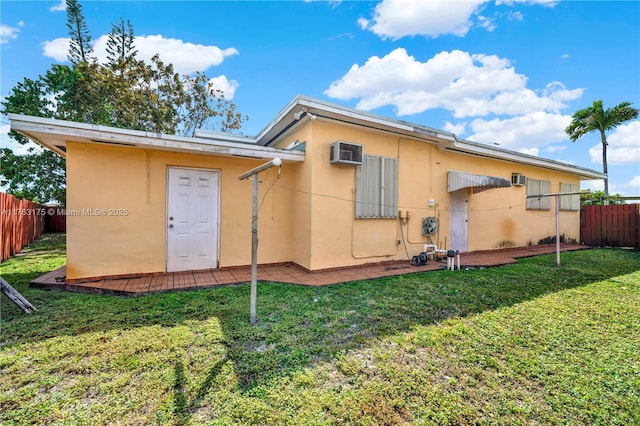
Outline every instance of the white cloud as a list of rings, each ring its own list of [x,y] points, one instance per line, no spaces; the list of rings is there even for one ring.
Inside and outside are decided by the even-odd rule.
[[[513,13],[508,14],[508,19],[512,21],[517,21],[522,22],[524,19],[524,17],[522,13],[518,11],[511,12]]]
[[[495,19],[479,14],[488,0],[469,0],[452,2],[451,0],[384,0],[376,5],[371,19],[361,18],[357,22],[363,30],[368,30],[384,39],[388,38],[395,40],[407,36],[423,36],[433,38],[445,35],[465,36],[474,25],[492,31],[496,28]],[[497,5],[512,6],[516,3],[552,7],[557,4],[557,0],[518,0],[514,1],[496,1]],[[515,11],[507,15],[508,19],[519,21],[524,20],[521,12]]]
[[[11,39],[16,39],[19,31],[19,29],[14,27],[9,26],[4,24],[0,24],[0,44],[4,44],[8,43]],[[21,26],[20,23],[19,26]]]
[[[559,0],[497,0],[495,5],[503,5],[512,6],[516,3],[532,4],[536,4],[541,5],[547,7],[553,7],[557,4]]]
[[[331,41],[338,40],[342,38],[353,39],[354,37],[353,33],[348,32],[344,32],[330,37],[330,39]]]
[[[608,147],[607,148],[607,165],[640,164],[640,121],[631,121],[633,122],[621,125],[612,133],[607,136]],[[589,149],[589,153],[591,158],[591,162],[597,164],[602,164],[602,144],[598,143]]]
[[[60,2],[50,7],[49,9],[51,12],[66,11],[66,0],[61,0]]]
[[[381,58],[376,56],[370,57],[363,66],[354,64],[349,71],[338,80],[334,81],[324,93],[333,98],[344,100],[359,98],[357,109],[370,110],[387,105],[396,106],[398,116],[423,112],[430,109],[443,108],[453,112],[456,118],[494,114],[506,114],[513,115],[544,111],[557,112],[566,106],[565,102],[580,97],[584,89],[567,90],[560,82],[552,82],[542,89],[536,91],[526,88],[527,77],[517,73],[509,60],[494,55],[472,54],[458,50],[441,52],[425,62],[418,61],[403,48],[398,48]]]
[[[563,59],[567,59],[571,56],[568,54],[562,54],[561,57]]]
[[[583,190],[589,189],[592,191],[603,191],[604,189],[604,181],[603,179],[599,179],[597,180],[585,180],[580,182],[580,189]],[[609,184],[609,192],[612,193],[612,186],[613,186],[610,181]]]
[[[546,147],[546,151],[552,153],[556,153],[565,151],[568,147],[565,145],[556,145],[552,146]]]
[[[564,129],[571,122],[571,116],[544,112],[536,112],[505,119],[497,119],[489,120],[477,119],[472,121],[471,128],[474,133],[468,139],[473,141],[485,143],[497,143],[506,148],[519,151],[536,149],[547,144],[561,141],[567,138]]]
[[[5,143],[8,139],[8,133],[10,130],[10,125],[6,124],[0,124],[0,137],[2,141],[1,147],[6,147],[6,143]]]
[[[486,29],[487,31],[491,32],[496,29],[495,19],[494,19],[479,15],[477,19],[478,19],[478,25],[481,27]]]
[[[375,7],[373,19],[369,20],[363,18],[359,20],[360,27],[371,31],[384,39],[389,38],[395,40],[405,36],[411,36],[420,35],[434,38],[446,34],[452,34],[458,36],[464,36],[472,26],[471,17],[486,0],[472,0],[452,3],[446,0],[384,0]]]
[[[465,134],[466,128],[466,122],[458,123],[454,124],[446,120],[443,130],[450,132],[456,135],[456,136],[463,135]]]
[[[632,188],[630,192],[635,195],[640,194],[640,175],[635,175],[631,180],[620,186],[628,187]]]
[[[228,80],[225,75],[220,75],[209,80],[209,84],[215,89],[223,90],[222,91],[226,100],[232,100],[235,94],[236,89],[239,87],[239,83],[235,80]]]
[[[30,149],[35,149],[36,152],[41,152],[42,150],[41,146],[31,141],[24,145],[18,143],[9,137],[10,125],[8,124],[2,124],[0,127],[0,147],[5,148],[10,148],[15,154],[20,155],[24,155],[30,153]]]
[[[175,71],[184,74],[189,74],[199,70],[204,71],[223,62],[225,58],[240,53],[234,48],[222,49],[216,46],[195,44],[172,38],[165,38],[161,35],[152,35],[148,36],[138,36],[135,40],[135,45],[138,51],[137,57],[144,60],[148,60],[158,52],[165,63],[172,63]],[[58,61],[62,62],[66,60],[68,51],[69,38],[59,38],[43,43],[43,54]],[[100,62],[106,61],[106,46],[108,39],[108,35],[102,35],[94,42],[94,54]]]
[[[138,51],[138,58],[148,60],[158,52],[162,60],[166,63],[172,63],[176,72],[183,74],[189,74],[199,70],[204,71],[212,66],[216,66],[222,63],[226,57],[240,53],[234,48],[221,49],[216,46],[196,44],[172,38],[165,38],[161,35],[152,35],[148,36],[138,36],[135,40],[135,45]],[[103,35],[96,42],[94,48],[99,60],[103,61],[106,60],[106,44],[109,36]]]
[[[334,9],[343,1],[341,0],[302,0],[306,3],[310,3],[320,1],[327,1],[328,5],[332,7]]]
[[[69,50],[69,38],[58,38],[50,41],[46,41],[42,44],[43,50],[43,55],[47,57],[51,58],[59,62],[64,62],[67,58],[67,54]]]

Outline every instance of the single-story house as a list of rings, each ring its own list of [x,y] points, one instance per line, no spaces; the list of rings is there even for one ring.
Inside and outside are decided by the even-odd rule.
[[[405,259],[421,252],[427,243],[464,252],[531,245],[555,235],[555,210],[553,197],[526,199],[526,195],[578,191],[580,180],[605,178],[601,172],[456,138],[452,133],[367,113],[303,96],[295,98],[255,137],[199,131],[191,138],[10,114],[11,128],[67,159],[67,280],[243,266],[251,263],[252,179],[240,180],[239,175],[274,158],[281,158],[282,166],[259,173],[259,264],[293,263],[310,271]],[[574,195],[560,197],[560,233],[570,240],[579,240],[579,198]]]

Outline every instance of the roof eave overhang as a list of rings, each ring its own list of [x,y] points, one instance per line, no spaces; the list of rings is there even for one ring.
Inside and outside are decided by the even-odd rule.
[[[198,138],[191,138],[88,124],[14,114],[8,114],[11,124],[11,128],[44,147],[53,151],[66,158],[66,142],[77,142],[144,149],[149,149],[206,155],[263,159],[272,159],[277,157],[286,162],[297,162],[304,161],[304,152],[294,151],[288,151],[267,147],[258,146],[253,143],[243,143],[239,142],[243,137],[232,135],[220,135],[217,140]]]
[[[603,179],[607,176],[603,173],[565,163],[503,149],[475,142],[460,140],[453,134],[424,126],[420,126],[400,120],[395,120],[372,114],[355,110],[315,99],[298,96],[285,107],[279,113],[255,138],[259,145],[269,146],[311,118],[308,114],[297,114],[303,112],[311,113],[316,119],[338,121],[345,124],[363,127],[378,131],[387,132],[400,137],[404,137],[436,144],[439,150],[454,152],[461,154],[500,160],[562,172],[578,176],[582,180]]]
[[[404,121],[391,119],[318,100],[299,96],[292,101],[283,109],[277,115],[256,137],[259,145],[269,146],[311,118],[322,120],[329,120],[371,129],[377,131],[387,132],[414,139],[427,141],[448,147],[456,141],[455,135],[424,126],[415,125]]]
[[[507,150],[495,148],[484,144],[467,141],[458,140],[452,145],[446,148],[447,151],[463,154],[500,160],[562,172],[578,176],[581,180],[604,179],[607,175],[603,173],[561,162]]]

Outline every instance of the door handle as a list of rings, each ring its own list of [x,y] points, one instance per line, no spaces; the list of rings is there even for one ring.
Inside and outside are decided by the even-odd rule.
[[[173,216],[170,216],[169,219],[170,220],[172,221],[174,219]]]
[[[174,228],[174,226],[175,225],[171,224],[170,223],[169,228],[173,229],[171,228]]]

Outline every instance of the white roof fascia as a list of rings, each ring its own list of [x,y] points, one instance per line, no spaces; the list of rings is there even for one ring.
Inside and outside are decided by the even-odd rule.
[[[569,173],[578,176],[582,179],[604,179],[606,175],[597,171],[543,158],[520,153],[483,144],[464,140],[458,140],[454,134],[431,128],[363,112],[315,99],[302,96],[298,96],[285,107],[276,117],[256,138],[259,145],[267,145],[289,128],[297,121],[293,116],[294,112],[306,110],[319,118],[334,119],[358,126],[368,126],[375,129],[405,135],[420,140],[420,139],[439,144],[437,149],[470,155],[496,159]],[[284,120],[288,120],[275,135],[268,135]]]
[[[386,132],[405,135],[418,140],[424,140],[438,144],[438,149],[469,155],[496,159],[559,171],[577,175],[582,179],[603,179],[607,176],[603,173],[557,161],[520,153],[484,144],[458,139],[454,134],[424,126],[416,125],[404,121],[391,119],[376,115],[363,112],[315,99],[302,96],[298,96],[285,107],[276,117],[256,138],[260,145],[267,145],[288,128],[295,119],[292,113],[299,111],[307,110],[320,118],[341,120],[348,124],[359,126],[367,126]],[[276,135],[267,136],[282,120],[289,120]]]
[[[456,152],[464,154],[496,159],[538,167],[564,172],[580,176],[581,179],[604,179],[606,174],[589,169],[561,162],[508,150],[494,147],[479,143],[463,140],[457,140],[455,145],[446,149],[448,151]]]
[[[302,98],[301,96],[297,96],[284,107],[276,116],[255,138],[260,145],[266,145],[262,140],[265,136],[268,133],[278,124],[280,124],[288,114],[291,114],[293,118],[293,111],[292,111]]]
[[[141,131],[124,129],[38,117],[13,114],[8,114],[11,124],[11,129],[18,132],[65,157],[64,152],[55,148],[56,143],[64,145],[67,141],[74,141],[88,143],[106,144],[191,153],[225,156],[236,156],[254,158],[267,158],[272,159],[277,157],[284,161],[304,161],[304,153],[288,151],[279,149],[235,142],[238,136],[223,135],[225,140],[216,140],[197,138],[192,138]]]
[[[449,143],[456,140],[454,134],[438,130],[424,126],[420,126],[410,123],[360,111],[308,97],[298,96],[285,107],[256,137],[260,145],[269,145],[279,136],[297,121],[293,116],[294,112],[305,110],[321,118],[341,120],[352,124],[368,126],[378,130],[397,132],[412,136],[417,139],[425,139],[435,143],[440,142],[429,138],[443,139]],[[281,130],[277,130],[280,124]],[[282,122],[288,119],[286,123]]]

